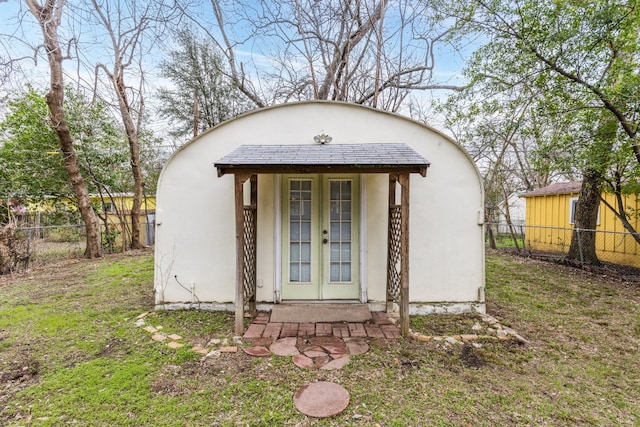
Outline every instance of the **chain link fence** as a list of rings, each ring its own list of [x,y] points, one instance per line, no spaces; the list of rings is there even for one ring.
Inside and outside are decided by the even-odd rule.
[[[596,253],[600,261],[640,268],[640,245],[631,233],[597,230],[588,230],[543,226],[521,225],[511,225],[504,223],[486,223],[485,228],[485,246],[491,248],[512,250],[516,252],[550,258],[564,258],[568,253],[573,233],[576,232],[581,265],[585,263],[581,244],[586,234],[595,234]],[[79,224],[31,227],[17,227],[12,230],[12,244],[14,253],[11,270],[17,270],[31,266],[39,266],[56,261],[81,256],[85,249],[84,225]],[[127,230],[121,231],[119,227],[112,225],[107,230],[101,223],[101,232],[103,249],[106,253],[119,252],[125,249]],[[141,223],[143,243],[147,246],[154,245],[154,221]]]
[[[18,271],[30,267],[36,267],[63,260],[83,256],[86,246],[85,229],[83,224],[69,224],[65,225],[31,226],[10,226],[0,227],[0,274],[9,272]],[[100,223],[101,242],[104,253],[111,253],[120,252],[126,249],[130,239],[130,231],[127,224],[118,224],[112,223],[105,227],[104,223]],[[147,222],[141,221],[141,241],[146,247],[154,244],[155,237],[154,233],[155,221]]]
[[[488,248],[510,248],[515,251],[526,254],[534,254],[538,256],[564,258],[568,253],[574,233],[576,234],[579,261],[581,265],[585,264],[586,250],[583,246],[590,238],[595,240],[596,255],[600,261],[640,268],[640,244],[632,233],[611,231],[526,225],[511,225],[504,223],[487,223],[485,231],[485,243]]]
[[[15,229],[16,240],[23,245],[23,252],[27,262],[23,267],[32,266],[39,266],[56,261],[81,256],[84,252],[86,244],[84,236],[84,225],[61,225],[59,226],[29,227],[23,227]]]

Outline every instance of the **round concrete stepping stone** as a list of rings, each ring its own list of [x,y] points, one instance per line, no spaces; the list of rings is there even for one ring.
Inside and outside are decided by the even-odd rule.
[[[297,338],[293,337],[289,338],[285,338],[279,339],[272,343],[269,348],[271,352],[277,355],[282,356],[292,356],[300,354],[297,348],[296,349]]]
[[[296,354],[298,355],[294,355],[292,359],[294,364],[299,367],[305,369],[310,369],[314,368],[314,363],[313,359],[301,354]]]
[[[310,350],[304,352],[304,355],[310,358],[325,356],[326,356],[326,352],[322,351]]]
[[[346,353],[348,352],[345,341],[340,338],[332,338],[325,341],[320,342],[318,345],[330,353]]]
[[[326,345],[328,346],[324,347],[327,352],[333,354],[347,354],[349,353],[348,349],[344,343],[340,346]]]
[[[247,354],[251,356],[258,357],[263,357],[270,356],[271,352],[266,347],[260,346],[253,346],[255,347],[251,347],[243,348],[243,351]]]
[[[320,368],[327,364],[329,361],[330,360],[328,355],[323,355],[325,356],[320,356],[313,359],[316,367]]]
[[[302,413],[308,416],[318,418],[324,418],[339,414],[348,406],[350,398],[346,389],[338,384],[323,381],[303,386],[297,390],[293,398],[295,407]]]
[[[369,351],[370,347],[364,339],[356,338],[345,338],[346,345],[351,355],[360,355],[365,353]]]
[[[333,360],[321,367],[320,368],[320,369],[325,370],[334,370],[343,368],[350,360],[350,358],[347,354],[346,356],[339,358]]]
[[[347,357],[349,355],[346,353],[331,353],[329,355],[331,359],[338,359],[343,357]]]
[[[326,353],[326,352],[321,346],[307,345],[302,344],[304,345],[298,345],[297,347],[300,352],[301,353],[305,354],[310,351],[315,352],[317,352]]]

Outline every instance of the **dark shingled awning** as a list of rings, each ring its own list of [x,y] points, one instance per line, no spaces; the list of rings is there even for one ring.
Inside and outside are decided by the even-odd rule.
[[[225,174],[256,173],[388,173],[395,172],[418,173],[426,177],[426,171],[430,163],[410,147],[405,144],[398,143],[388,144],[373,144],[277,145],[242,145],[213,164],[218,170],[218,177]]]

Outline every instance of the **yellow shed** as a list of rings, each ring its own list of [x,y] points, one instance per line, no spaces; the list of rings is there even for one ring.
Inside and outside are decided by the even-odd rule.
[[[525,241],[530,250],[557,253],[566,253],[569,248],[574,225],[575,211],[581,186],[581,182],[565,182],[554,184],[526,193],[522,197],[526,198],[526,232]],[[598,223],[596,229],[596,250],[600,260],[621,264],[640,267],[640,246],[626,229],[611,209],[601,202],[598,215]],[[627,213],[631,215],[629,221],[637,231],[640,226],[640,194],[627,194],[623,199]],[[601,195],[610,205],[616,206],[615,194],[605,192]]]
[[[127,242],[131,227],[131,209],[133,205],[133,193],[114,193],[111,197],[95,195],[90,196],[92,202],[101,216],[106,215],[109,224],[109,228],[116,232],[112,244],[116,247],[123,246],[122,236]],[[147,246],[155,244],[155,217],[156,201],[155,196],[147,196],[143,197],[140,215],[141,235],[141,243]]]

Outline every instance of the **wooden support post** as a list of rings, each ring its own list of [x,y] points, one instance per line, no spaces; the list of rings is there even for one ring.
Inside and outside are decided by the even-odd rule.
[[[243,209],[244,205],[243,194],[243,184],[248,177],[243,175],[234,175],[235,211],[236,243],[236,282],[235,305],[235,312],[234,333],[237,335],[242,335],[244,328],[244,214]]]
[[[257,175],[253,174],[250,178],[250,205],[255,214],[253,218],[254,222],[250,225],[253,229],[254,249],[253,258],[253,268],[250,270],[253,272],[253,276],[252,280],[254,288],[254,296],[249,302],[249,310],[252,316],[256,316],[256,291],[255,287],[256,285],[257,263],[257,222],[258,214],[257,210],[258,198],[258,182]]]
[[[258,195],[257,180],[257,176],[258,175],[254,174],[250,176],[250,204],[251,208],[257,208],[257,199]]]
[[[401,335],[406,338],[410,336],[409,300],[409,232],[410,192],[410,175],[406,173],[399,174],[399,181],[401,185],[401,290],[400,307]]]
[[[389,186],[388,209],[389,216],[388,221],[388,245],[391,245],[392,238],[391,221],[391,208],[396,205],[396,197],[397,175],[393,174],[389,174]],[[387,263],[388,261],[387,270],[386,312],[390,314],[393,310],[393,301],[394,299],[390,289],[391,283],[390,270],[396,267],[391,265],[392,260],[390,254],[391,248],[388,246]]]

